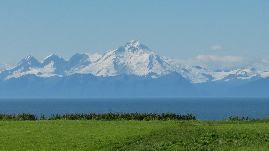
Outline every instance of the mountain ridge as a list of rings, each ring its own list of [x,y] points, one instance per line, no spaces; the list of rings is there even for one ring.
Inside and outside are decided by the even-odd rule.
[[[190,66],[176,60],[161,56],[156,53],[148,47],[136,40],[133,40],[118,48],[110,50],[101,55],[99,54],[75,54],[67,60],[62,57],[55,54],[52,54],[40,61],[32,56],[28,56],[23,59],[16,65],[12,68],[1,68],[0,73],[0,78],[7,80],[11,78],[17,78],[24,75],[34,74],[37,76],[44,77],[57,76],[62,77],[74,74],[92,74],[96,76],[106,77],[107,76],[115,76],[123,74],[129,75],[144,76],[150,75],[154,78],[164,76],[174,72],[176,72],[193,83],[200,83],[216,81],[245,80],[254,79],[260,79],[269,77],[269,72],[265,71],[255,71],[255,69],[249,68],[241,68],[228,71],[213,71],[201,66]]]
[[[0,98],[97,98],[104,97],[108,98],[115,97],[211,97],[269,97],[267,91],[269,88],[269,72],[265,70],[261,70],[251,67],[238,68],[229,70],[211,70],[200,65],[193,66],[185,64],[178,60],[172,59],[158,55],[157,53],[138,41],[131,41],[118,48],[110,50],[102,54],[75,54],[67,60],[62,57],[55,54],[52,54],[40,61],[32,56],[28,56],[19,61],[15,66],[2,66],[0,73]]]

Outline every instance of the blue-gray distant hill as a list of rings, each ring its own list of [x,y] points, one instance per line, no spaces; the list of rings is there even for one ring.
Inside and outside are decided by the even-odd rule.
[[[168,97],[197,96],[198,94],[195,88],[190,82],[183,78],[179,75],[175,73],[176,74],[171,74],[158,78],[144,77],[130,76],[124,75],[109,77],[99,77],[87,74],[77,74],[69,76],[63,77],[56,77],[44,78],[38,77],[34,75],[29,75],[18,78],[15,78],[1,82],[0,87],[0,96],[6,98],[41,98],[39,97],[46,98],[95,98],[100,97],[105,98],[130,97]]]

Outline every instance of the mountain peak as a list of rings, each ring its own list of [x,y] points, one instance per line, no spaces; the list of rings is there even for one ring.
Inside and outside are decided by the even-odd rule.
[[[84,62],[88,62],[89,56],[87,54],[81,53],[76,53],[76,54],[72,56],[69,60],[69,63],[74,64],[76,64]]]
[[[67,61],[62,57],[55,54],[52,54],[48,56],[43,60],[43,64],[47,64],[52,62],[57,63],[63,63]]]
[[[26,56],[25,58],[21,59],[25,61],[37,60],[31,55]]]
[[[140,43],[140,41],[136,40],[132,40],[128,42],[124,45],[125,50],[131,51],[134,52],[132,51],[143,50],[147,50],[148,52],[149,48],[145,45]]]
[[[86,54],[84,53],[77,53],[73,55],[70,59],[70,60],[77,59],[86,59],[90,57]]]
[[[36,64],[40,62],[34,57],[30,55],[27,56],[20,61],[19,64],[26,64],[24,63],[31,64]]]
[[[17,69],[18,68],[23,69],[27,69],[31,67],[36,67],[40,66],[40,62],[34,57],[30,55],[27,56],[21,60],[20,61],[17,65],[13,67],[13,69]]]
[[[45,58],[43,59],[46,60],[51,60],[60,59],[64,59],[62,57],[58,56],[59,55],[52,53],[54,54],[51,54]]]
[[[139,40],[132,40],[128,42],[127,41],[126,46],[130,46],[137,47],[142,44],[140,42]]]

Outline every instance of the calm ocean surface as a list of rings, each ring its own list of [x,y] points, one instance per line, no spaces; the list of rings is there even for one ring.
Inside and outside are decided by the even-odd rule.
[[[72,113],[86,113],[93,112],[97,113],[112,112],[151,112],[158,113],[169,112],[186,114],[187,113],[191,113],[195,115],[198,119],[205,120],[219,120],[233,115],[240,116],[248,116],[254,118],[258,118],[269,117],[269,99],[240,98],[190,98],[168,99],[161,99],[156,99],[72,99],[68,100],[60,99],[0,99],[0,113],[30,113],[38,115],[44,114],[45,115],[57,114]]]

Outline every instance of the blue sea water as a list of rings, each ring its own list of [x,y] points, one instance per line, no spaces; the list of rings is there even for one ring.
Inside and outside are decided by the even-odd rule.
[[[168,112],[184,114],[191,113],[195,115],[198,119],[205,120],[219,120],[224,119],[230,116],[247,116],[253,118],[260,118],[269,117],[269,98],[200,98],[177,98],[173,99],[163,98],[154,98],[150,99],[0,99],[0,113],[7,113],[11,114],[18,113],[29,113],[39,115],[45,115],[71,113],[87,113],[122,112],[148,112],[161,113]]]

